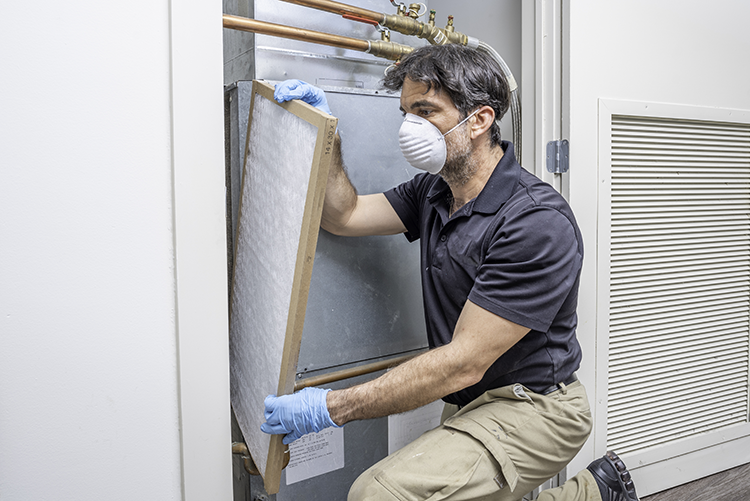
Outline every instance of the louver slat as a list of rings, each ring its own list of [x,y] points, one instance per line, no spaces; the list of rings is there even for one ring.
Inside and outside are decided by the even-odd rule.
[[[609,317],[611,322],[626,318],[634,318],[635,323],[640,320],[643,313],[648,312],[650,316],[654,311],[663,312],[678,312],[688,310],[693,311],[697,304],[710,307],[716,304],[726,305],[746,301],[744,294],[743,287],[732,287],[718,291],[710,291],[697,293],[685,293],[681,295],[674,295],[662,294],[656,299],[645,298],[640,300],[636,298],[630,300],[626,308],[619,309]]]
[[[610,327],[607,446],[624,454],[739,423],[748,422],[750,355],[750,125],[614,115],[612,119],[611,156]]]
[[[611,403],[610,411],[614,413],[625,408],[630,414],[637,410],[631,408],[630,403],[637,400],[640,405],[647,405],[654,401],[658,401],[660,405],[667,405],[662,400],[660,392],[651,393],[647,396],[642,395],[638,392],[633,394],[627,394],[628,390],[648,388],[653,382],[658,380],[662,387],[671,387],[677,385],[688,390],[691,394],[694,390],[693,382],[709,380],[720,384],[740,375],[741,369],[727,370],[724,366],[729,361],[737,359],[730,355],[723,357],[717,357],[706,363],[697,362],[695,366],[676,372],[666,365],[660,368],[654,368],[649,377],[640,377],[636,382],[632,378],[639,373],[621,374],[619,378],[610,381],[612,395],[619,395],[617,404]],[[685,381],[691,381],[687,386]],[[676,405],[682,405],[681,401]]]
[[[678,416],[692,415],[698,412],[711,408],[717,409],[725,407],[737,398],[742,398],[742,391],[736,390],[737,391],[724,393],[711,397],[708,403],[698,402],[696,400],[688,401],[692,392],[686,391],[681,395],[688,403],[678,402],[667,405],[663,404],[660,400],[654,400],[640,407],[636,413],[631,412],[627,414],[623,412],[618,413],[614,411],[607,417],[614,424],[622,424],[622,431],[630,433],[638,424],[634,424],[634,418],[644,419],[663,418]]]

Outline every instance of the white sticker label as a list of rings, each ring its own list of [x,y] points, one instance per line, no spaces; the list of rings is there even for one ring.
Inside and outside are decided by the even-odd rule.
[[[388,453],[392,454],[417,438],[425,432],[439,425],[444,405],[442,400],[438,400],[417,409],[400,414],[388,416]]]
[[[288,465],[285,470],[286,474],[286,486],[297,482],[321,475],[344,467],[344,437],[343,428],[329,428],[319,433],[309,434],[304,436],[292,443],[289,447],[291,457]]]

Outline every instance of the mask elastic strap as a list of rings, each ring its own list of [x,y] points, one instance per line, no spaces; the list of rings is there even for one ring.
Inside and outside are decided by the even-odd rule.
[[[455,126],[444,134],[443,133],[443,137],[444,137],[453,131],[473,116],[480,110],[478,108]]]

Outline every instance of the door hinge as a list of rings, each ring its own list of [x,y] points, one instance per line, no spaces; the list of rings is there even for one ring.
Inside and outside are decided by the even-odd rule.
[[[569,167],[569,144],[568,140],[556,140],[547,143],[546,152],[546,168],[549,173],[564,173],[568,171]]]

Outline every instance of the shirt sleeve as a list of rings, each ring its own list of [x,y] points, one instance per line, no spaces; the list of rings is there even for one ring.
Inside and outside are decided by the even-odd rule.
[[[419,174],[410,180],[401,184],[386,192],[384,194],[408,231],[404,234],[411,243],[420,238],[420,223],[419,225],[421,211],[427,189],[425,181],[427,181],[427,174]]]
[[[534,206],[505,221],[489,236],[488,249],[468,299],[481,307],[515,323],[534,330],[546,332],[549,328],[565,300],[574,289],[582,265],[582,245],[576,228],[566,215],[554,208],[539,206]]]

